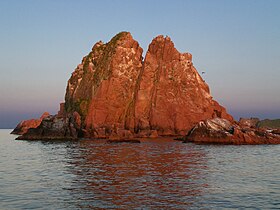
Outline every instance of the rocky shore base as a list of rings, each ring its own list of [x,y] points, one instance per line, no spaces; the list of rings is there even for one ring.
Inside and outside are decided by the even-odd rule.
[[[280,144],[280,137],[279,133],[273,131],[275,130],[253,127],[255,126],[245,126],[241,124],[236,123],[232,123],[225,119],[218,118],[214,118],[199,122],[196,126],[192,128],[186,136],[184,142],[191,142],[203,144],[222,144],[245,145],[268,144]]]
[[[231,122],[226,119],[220,118],[214,118],[198,122],[185,136],[173,136],[175,140],[185,143],[191,142],[201,144],[220,144],[243,145],[272,144],[280,144],[280,134],[279,129],[261,128],[256,127],[253,118],[251,123],[249,118],[244,124],[244,118],[239,122]],[[16,140],[39,140],[48,141],[71,140],[73,141],[81,139],[78,135],[81,131],[75,130],[76,124],[75,120],[71,119],[66,120],[62,118],[54,120],[53,116],[49,116],[44,118],[39,126],[35,128],[29,128],[27,132],[17,137]],[[136,134],[128,130],[121,129],[117,132],[109,131],[111,135],[103,136],[107,144],[108,143],[140,143],[139,138],[159,138],[164,136],[158,135],[156,131],[142,131]],[[100,137],[90,138],[93,139],[100,139]],[[26,126],[26,123],[22,124]],[[16,131],[12,132],[16,134]]]

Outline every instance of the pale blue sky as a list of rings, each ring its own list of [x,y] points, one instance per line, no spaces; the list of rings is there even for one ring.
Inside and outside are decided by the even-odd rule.
[[[192,53],[194,64],[199,72],[205,71],[204,78],[209,85],[213,96],[219,102],[237,119],[242,116],[247,117],[253,116],[263,118],[280,118],[280,1],[276,0],[180,0],[148,0],[144,1],[122,0],[102,0],[98,1],[86,0],[12,0],[6,1],[0,0],[0,127],[14,127],[20,120],[40,116],[41,112],[48,111],[55,114],[59,107],[59,102],[63,101],[67,82],[72,72],[82,59],[91,49],[94,43],[100,40],[107,42],[112,36],[121,31],[129,31],[145,50],[154,37],[161,34],[170,36],[179,51]]]

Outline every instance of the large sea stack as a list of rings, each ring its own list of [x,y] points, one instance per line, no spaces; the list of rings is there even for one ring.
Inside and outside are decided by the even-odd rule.
[[[149,46],[148,51],[144,60],[142,54],[143,50],[128,32],[122,32],[115,36],[109,43],[105,44],[99,42],[93,46],[92,51],[84,58],[82,62],[73,73],[68,83],[65,99],[65,107],[66,115],[71,115],[76,111],[81,117],[81,122],[82,136],[91,137],[104,137],[128,135],[148,136],[156,133],[159,135],[171,135],[184,134],[197,122],[203,119],[207,119],[215,116],[222,117],[232,120],[232,117],[226,113],[225,109],[212,99],[207,85],[200,76],[192,64],[192,56],[188,53],[181,54],[175,48],[173,43],[169,37],[157,36]]]
[[[82,59],[82,63],[78,65],[68,82],[65,97],[65,104],[61,104],[61,109],[57,115],[45,118],[39,127],[32,129],[24,135],[24,138],[76,138],[80,137],[95,138],[129,138],[133,136],[144,137],[168,135],[183,135],[199,121],[214,117],[222,117],[232,121],[231,116],[211,97],[208,86],[198,73],[192,63],[192,55],[188,53],[179,53],[170,38],[161,36],[154,38],[148,49],[146,56],[144,60],[142,55],[143,51],[138,42],[133,39],[130,33],[122,31],[105,44],[100,41],[94,45],[91,52]]]
[[[65,103],[60,104],[60,110],[57,115],[45,117],[38,127],[31,128],[18,139],[66,139],[89,138],[128,139],[130,138],[186,135],[198,122],[215,118],[222,118],[233,124],[233,117],[226,112],[225,108],[219,105],[210,94],[209,87],[201,77],[193,65],[191,53],[179,53],[170,38],[160,35],[152,40],[144,59],[142,55],[143,51],[138,42],[134,40],[129,32],[121,32],[114,37],[106,44],[100,41],[95,44],[89,54],[84,57],[72,74],[68,82],[65,97]]]

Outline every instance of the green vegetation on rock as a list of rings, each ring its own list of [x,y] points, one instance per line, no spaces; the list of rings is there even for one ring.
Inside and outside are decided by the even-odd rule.
[[[267,119],[263,120],[262,120],[257,123],[257,127],[262,128],[267,128],[276,129],[280,128],[280,119],[271,120]]]
[[[75,111],[79,113],[82,119],[83,120],[84,120],[86,116],[88,111],[89,101],[90,100],[82,99],[78,99],[77,101],[69,103],[70,102],[66,103],[65,104],[65,108],[67,113],[75,112]]]
[[[126,36],[129,32],[120,32],[109,41],[108,43],[104,44],[102,42],[98,43],[93,47],[91,52],[86,56],[84,58],[82,62],[83,68],[82,66],[83,71],[82,80],[78,84],[78,77],[70,77],[70,83],[74,86],[75,90],[71,92],[76,94],[67,96],[65,102],[65,106],[66,112],[70,113],[77,111],[81,116],[83,122],[88,111],[89,102],[93,96],[103,80],[107,80],[111,77],[112,73],[111,64],[112,66],[112,58],[115,52],[120,40]]]

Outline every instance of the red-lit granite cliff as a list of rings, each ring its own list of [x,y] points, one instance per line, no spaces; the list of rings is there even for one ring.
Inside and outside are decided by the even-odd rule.
[[[78,112],[82,120],[82,137],[112,138],[136,136],[143,137],[162,135],[170,135],[185,134],[196,122],[213,117],[222,117],[232,120],[232,117],[226,113],[225,109],[212,99],[207,85],[200,76],[192,64],[191,54],[187,53],[182,54],[177,51],[169,37],[158,36],[152,42],[149,47],[144,62],[142,59],[142,49],[136,41],[132,37],[130,33],[124,32],[115,36],[109,43],[105,44],[98,42],[89,54],[77,68],[72,75],[68,83],[65,100],[65,107],[66,113]]]
[[[198,122],[214,118],[222,118],[233,123],[233,118],[227,113],[225,109],[212,99],[208,86],[193,66],[191,53],[179,53],[169,37],[159,36],[153,39],[143,60],[143,50],[128,32],[120,32],[107,43],[97,42],[93,47],[91,52],[85,57],[72,74],[68,82],[65,97],[65,103],[61,104],[59,114],[44,118],[38,127],[29,129],[20,139],[59,139],[94,138],[127,139],[137,137],[153,137],[171,135],[186,135]]]

